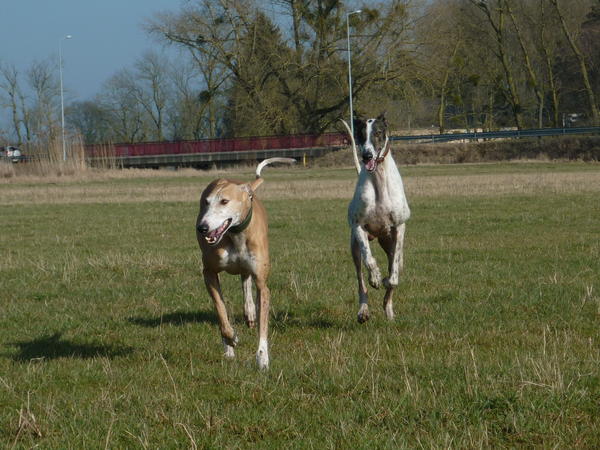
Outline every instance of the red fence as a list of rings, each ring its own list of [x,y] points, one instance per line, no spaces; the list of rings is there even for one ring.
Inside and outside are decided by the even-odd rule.
[[[229,152],[261,150],[292,149],[339,146],[348,145],[346,134],[341,133],[325,133],[320,135],[307,134],[293,135],[238,138],[216,139],[208,139],[196,141],[174,141],[122,144],[113,144],[110,154],[115,156],[121,157],[134,156],[145,156],[200,153]],[[87,145],[86,150],[86,157],[96,157],[107,156],[107,146],[99,145]]]

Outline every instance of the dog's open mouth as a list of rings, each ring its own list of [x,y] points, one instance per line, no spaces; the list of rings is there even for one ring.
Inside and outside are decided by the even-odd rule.
[[[363,162],[367,171],[371,172],[375,170],[377,166],[377,160],[376,158],[372,158],[368,160],[363,160]]]
[[[233,219],[229,218],[222,223],[219,227],[205,235],[205,239],[209,245],[214,245],[218,243],[221,239],[231,224],[232,220]]]

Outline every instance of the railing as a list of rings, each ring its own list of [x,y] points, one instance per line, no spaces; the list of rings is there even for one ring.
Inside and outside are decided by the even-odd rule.
[[[213,153],[311,148],[326,147],[339,147],[348,145],[349,141],[345,133],[326,133],[319,135],[306,134],[296,135],[216,139],[209,139],[194,141],[175,141],[136,143],[131,144],[121,143],[110,146],[102,145],[86,145],[86,156],[93,158],[110,156],[115,157],[124,157]],[[600,134],[600,127],[575,127],[573,128],[553,128],[480,132],[412,135],[408,136],[390,136],[391,141],[398,141],[422,143],[437,143],[464,140],[484,140],[586,134]]]
[[[589,134],[600,134],[600,127],[575,127],[573,128],[550,128],[536,129],[497,131],[483,132],[453,133],[441,134],[430,134],[403,136],[395,136],[389,137],[393,141],[418,141],[434,143],[448,142],[459,140],[480,140],[508,138],[518,138],[568,135]]]
[[[294,135],[215,139],[209,139],[194,141],[175,141],[136,143],[129,144],[121,143],[112,145],[113,156],[121,157],[140,156],[172,155],[183,154],[232,152],[290,149],[343,146],[347,144],[347,137],[341,133],[325,133],[320,135],[306,134]],[[91,145],[86,147],[86,156],[91,157],[103,156],[106,151],[106,146],[100,146]]]

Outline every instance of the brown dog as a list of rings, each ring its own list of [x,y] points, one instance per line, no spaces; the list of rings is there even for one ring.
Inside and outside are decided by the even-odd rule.
[[[270,267],[269,256],[267,215],[264,206],[255,196],[254,192],[262,184],[261,171],[267,165],[277,162],[292,164],[296,160],[289,158],[270,158],[261,162],[256,168],[256,179],[248,184],[224,179],[217,179],[210,183],[201,195],[200,210],[196,224],[196,235],[202,254],[204,280],[208,291],[213,300],[218,316],[223,344],[226,358],[235,357],[234,348],[237,343],[237,338],[234,330],[230,323],[222,296],[218,274],[222,271],[241,276],[246,324],[250,327],[255,327],[257,313],[252,295],[252,280],[254,280],[258,297],[259,346],[256,356],[259,368],[266,369],[269,364],[268,344],[267,340],[270,296],[267,283]]]

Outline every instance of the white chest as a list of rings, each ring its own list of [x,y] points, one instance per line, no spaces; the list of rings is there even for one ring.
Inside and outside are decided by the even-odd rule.
[[[232,274],[249,273],[253,273],[255,268],[255,258],[246,245],[246,241],[241,238],[232,238],[229,243],[229,245],[225,245],[217,252],[218,260],[218,265],[220,269]]]
[[[399,171],[391,158],[384,167],[381,173],[375,174],[368,173],[363,169],[360,173],[353,198],[349,206],[348,217],[350,224],[358,224],[364,226],[370,224],[373,228],[384,229],[404,223],[410,216],[410,211],[405,194],[402,180]]]

